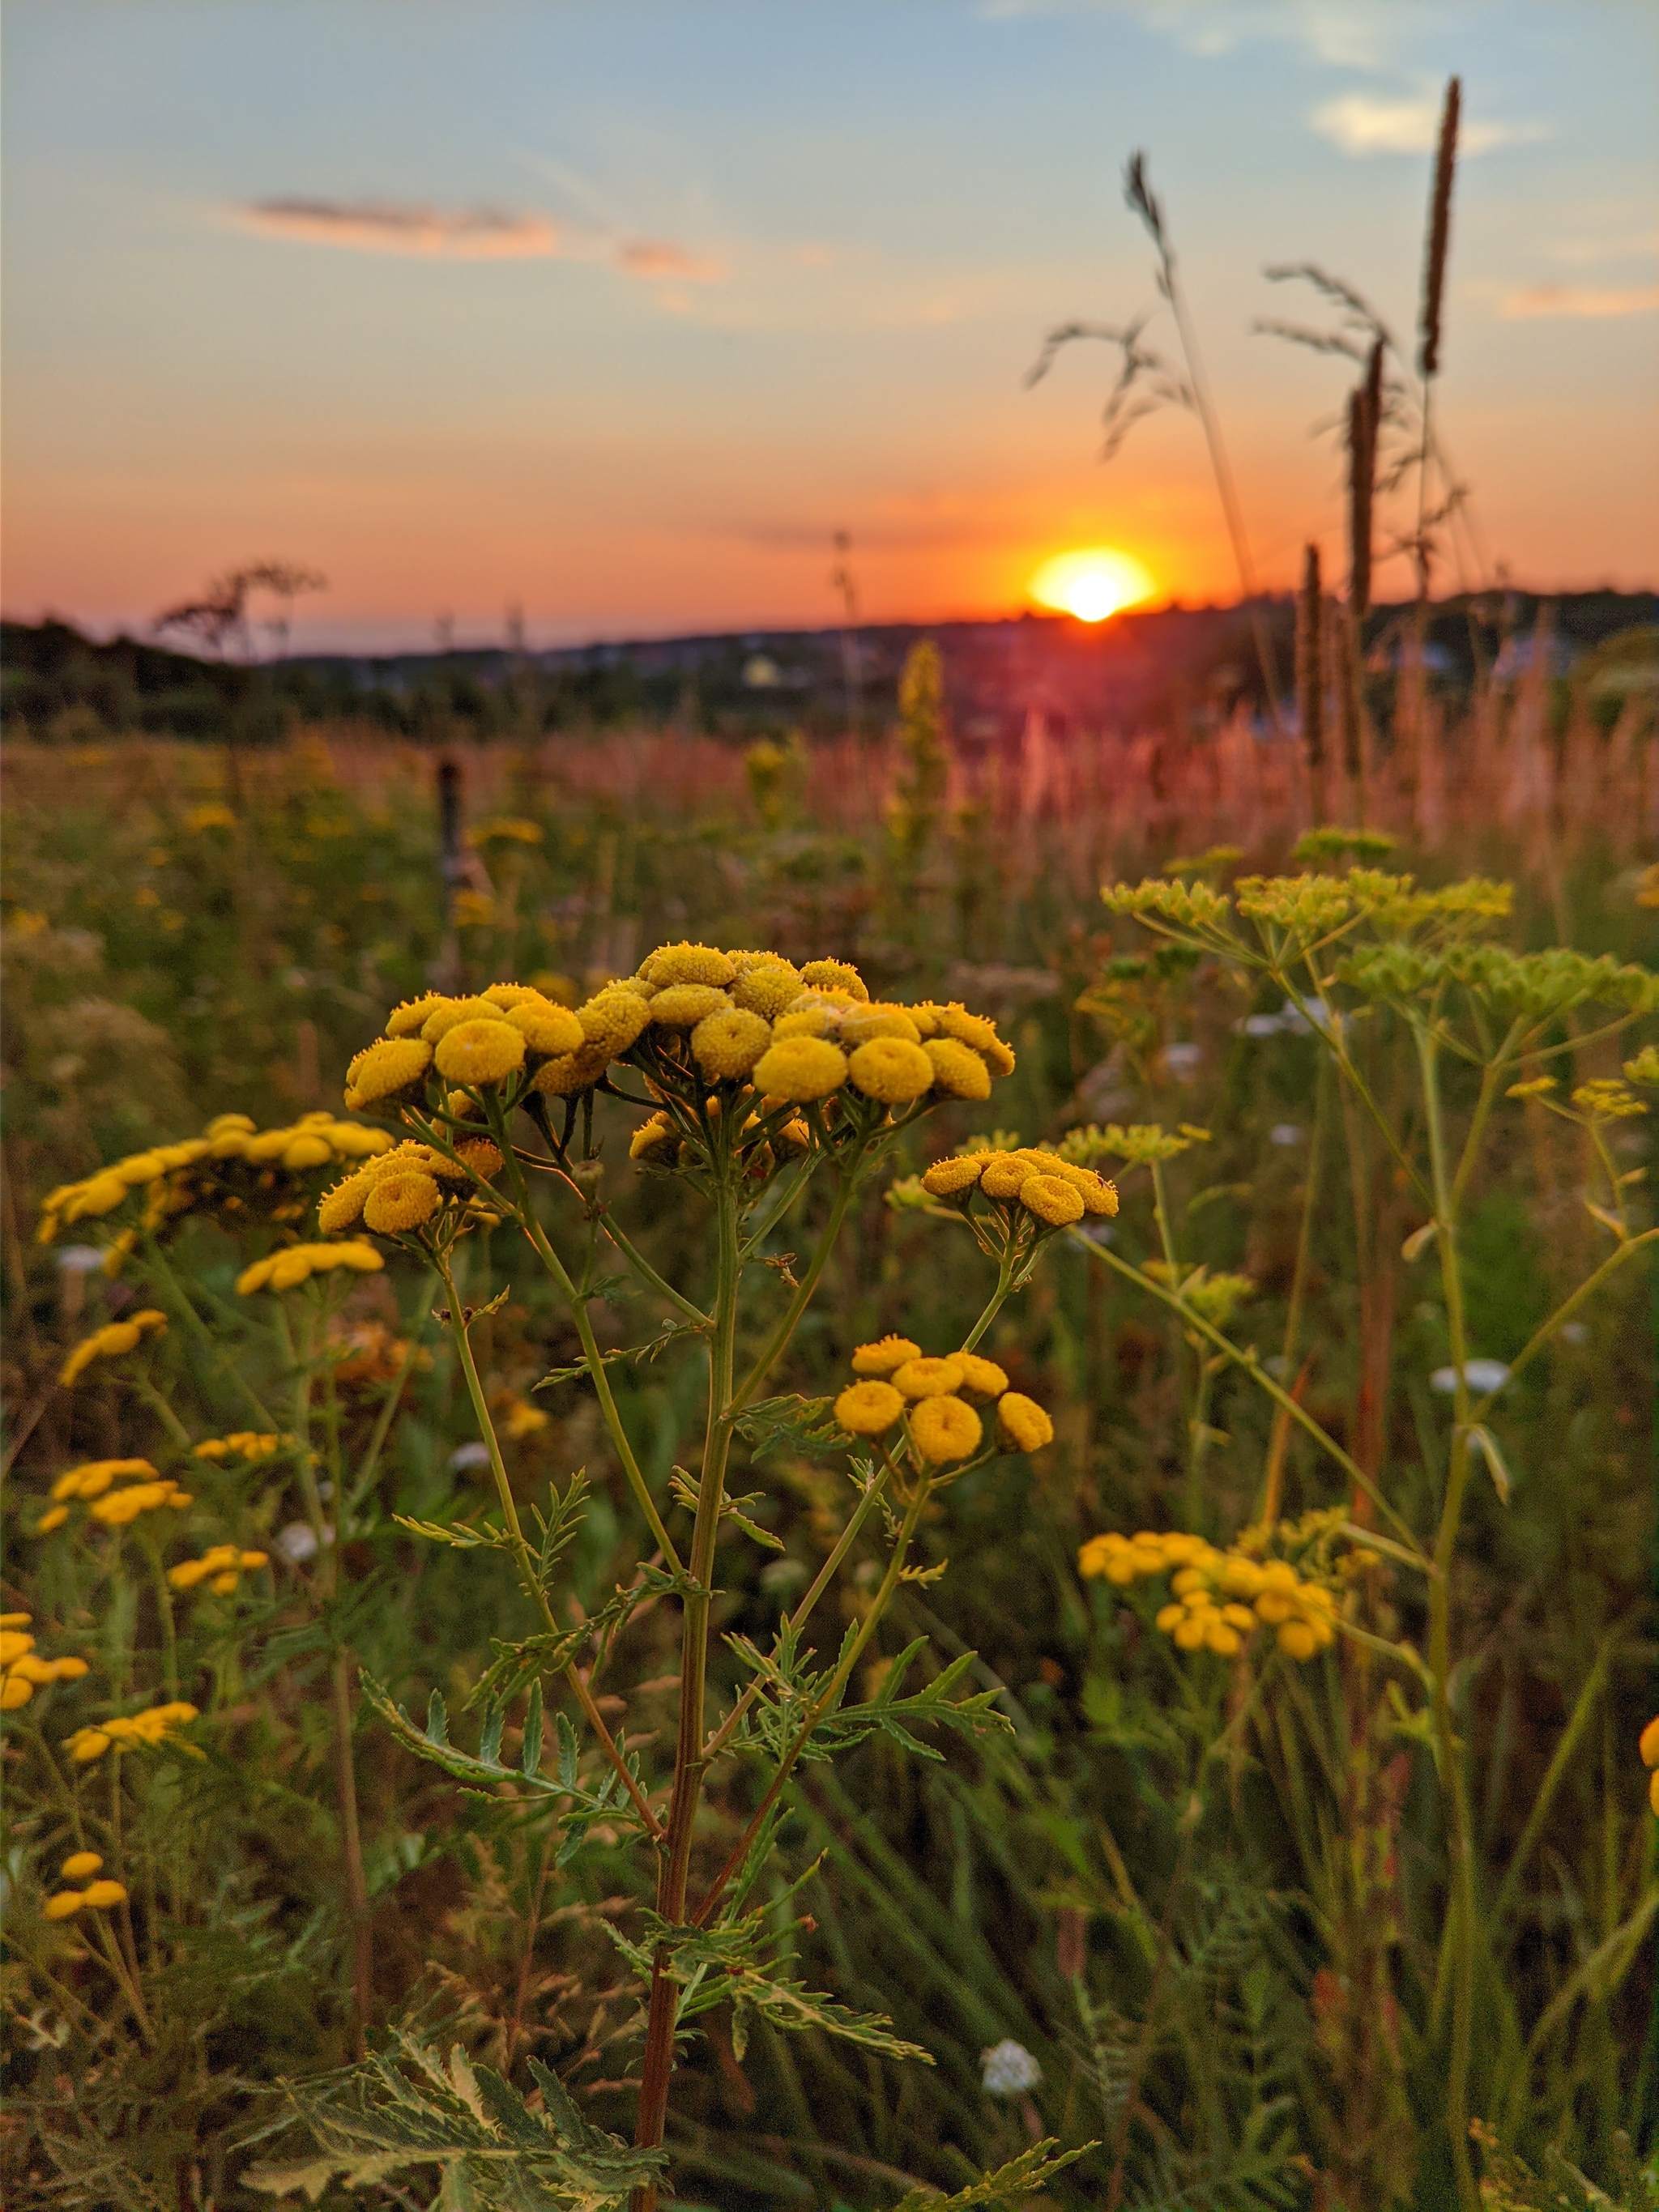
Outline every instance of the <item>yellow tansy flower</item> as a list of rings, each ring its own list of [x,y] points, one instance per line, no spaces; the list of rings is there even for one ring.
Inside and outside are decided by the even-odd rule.
[[[432,1061],[433,1045],[418,1036],[380,1040],[356,1058],[348,1069],[345,1103],[353,1109],[388,1101],[416,1088]]]
[[[800,970],[802,980],[809,987],[837,991],[861,1001],[869,1000],[868,991],[856,969],[848,963],[831,959],[808,962]]]
[[[731,1005],[703,1018],[692,1029],[691,1050],[704,1074],[713,1080],[748,1076],[768,1049],[773,1039],[770,1026],[759,1014]],[[661,999],[653,1002],[653,1013]]]
[[[1052,1420],[1045,1410],[1026,1395],[1008,1390],[997,1399],[997,1415],[1000,1429],[1021,1452],[1035,1452],[1052,1443],[1054,1432]]]
[[[525,1060],[526,1041],[522,1031],[501,1017],[472,1018],[449,1027],[436,1047],[435,1061],[439,1073],[450,1080],[472,1085],[500,1082],[521,1069]]]
[[[430,1219],[439,1208],[441,1196],[435,1179],[419,1170],[404,1170],[379,1178],[367,1197],[362,1212],[366,1227],[382,1234],[394,1234],[416,1228]]]
[[[556,1004],[538,994],[531,994],[506,1010],[506,1019],[522,1034],[530,1050],[540,1055],[553,1056],[580,1051],[586,1040],[581,1024],[573,1010]]]
[[[835,1406],[836,1418],[842,1428],[852,1435],[874,1437],[890,1429],[904,1412],[906,1401],[899,1391],[888,1382],[872,1378],[852,1384],[840,1393]]]
[[[959,1196],[978,1185],[986,1163],[994,1155],[981,1153],[951,1157],[934,1163],[922,1176],[923,1188],[934,1196]]]
[[[1008,1378],[1004,1370],[995,1363],[973,1353],[957,1352],[951,1356],[963,1373],[962,1387],[976,1395],[990,1398],[999,1398],[1008,1390]]]
[[[879,1340],[859,1346],[853,1353],[850,1364],[854,1374],[862,1376],[888,1377],[906,1363],[921,1357],[921,1346],[908,1339],[890,1334]]]
[[[911,1407],[909,1418],[910,1436],[917,1451],[930,1463],[938,1464],[969,1456],[981,1442],[982,1425],[979,1414],[963,1400],[952,1395],[930,1395]]]
[[[851,1055],[848,1066],[854,1086],[867,1096],[888,1104],[908,1104],[926,1093],[934,1084],[934,1067],[926,1050],[898,1036],[884,1036],[859,1045]]]
[[[1085,1207],[1082,1194],[1057,1176],[1046,1174],[1034,1174],[1021,1185],[1018,1194],[1020,1203],[1039,1218],[1052,1226],[1061,1226],[1081,1218]]]
[[[752,1070],[755,1084],[766,1095],[796,1103],[826,1098],[840,1087],[848,1074],[848,1060],[838,1048],[822,1038],[792,1036],[773,1043]]]
[[[690,1030],[714,1015],[732,1010],[732,1002],[726,992],[713,986],[696,983],[677,983],[659,989],[649,1002],[650,1020],[657,1026]]]
[[[930,1358],[918,1355],[905,1361],[891,1372],[891,1382],[908,1398],[916,1400],[951,1394],[960,1389],[965,1381],[964,1370],[955,1358]]]

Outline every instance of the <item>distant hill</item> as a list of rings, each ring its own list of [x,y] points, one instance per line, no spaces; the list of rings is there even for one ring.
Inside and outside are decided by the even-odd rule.
[[[602,727],[638,719],[694,726],[740,739],[794,727],[818,735],[845,728],[855,692],[840,629],[735,632],[604,642],[528,653],[492,648],[388,656],[302,655],[274,665],[210,661],[123,636],[97,644],[63,622],[0,625],[0,700],[8,732],[65,744],[141,732],[219,742],[270,743],[298,722],[346,720],[434,743]],[[872,732],[891,720],[903,658],[918,637],[935,638],[944,658],[952,724],[961,742],[995,742],[1037,710],[1056,725],[1200,724],[1262,700],[1247,608],[1237,605],[1133,611],[1093,628],[1062,617],[1028,615],[1006,621],[866,626],[856,635],[856,709]],[[1485,667],[1517,674],[1534,651],[1540,599],[1514,592],[1434,606],[1429,655],[1437,686],[1456,695],[1473,683],[1477,647]],[[1549,604],[1549,671],[1563,676],[1586,651],[1659,618],[1654,593],[1570,594]],[[1367,623],[1367,660],[1383,674],[1397,659],[1409,607],[1382,607]],[[1261,602],[1283,687],[1290,684],[1294,614],[1288,599]]]

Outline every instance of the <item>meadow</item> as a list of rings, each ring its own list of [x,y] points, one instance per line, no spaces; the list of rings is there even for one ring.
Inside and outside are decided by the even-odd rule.
[[[1526,677],[1370,762],[1366,790],[1317,786],[1297,749],[1252,738],[1046,739],[990,759],[953,748],[923,670],[884,739],[739,747],[645,727],[454,754],[462,842],[445,868],[435,752],[334,726],[269,747],[11,745],[6,763],[6,1809],[9,2202],[142,2211],[299,2200],[507,2207],[656,2203],[662,2170],[639,2115],[657,2075],[674,2203],[729,2207],[925,2204],[1369,2208],[1656,2203],[1656,1831],[1638,1738],[1651,1716],[1655,1288],[1644,1164],[1656,1077],[1650,710],[1637,695],[1613,721]],[[532,1098],[498,1070],[421,1093],[360,1057],[399,1004],[514,982],[532,1060],[616,978],[744,1006],[749,972],[717,948],[762,948],[813,1007],[798,1039],[856,1072],[827,1102],[690,1061],[666,1012],[602,1075]],[[938,1460],[921,1395],[882,1432],[884,1337],[1005,1408]],[[855,1087],[870,1007],[896,1071],[969,1008],[967,1095]],[[745,1759],[684,1776],[687,1669],[707,1667],[710,1724],[744,1707]],[[315,1206],[411,1134],[426,1146],[409,1210]],[[674,1840],[716,1917],[700,1952],[659,1879]],[[708,1459],[720,1359],[768,1380]]]

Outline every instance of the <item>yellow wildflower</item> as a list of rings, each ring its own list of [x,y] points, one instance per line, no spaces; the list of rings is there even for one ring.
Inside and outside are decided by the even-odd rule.
[[[441,1005],[448,1003],[441,994],[430,992],[416,1000],[401,1003],[386,1019],[384,1033],[387,1038],[394,1039],[419,1035],[428,1018]]]
[[[359,1272],[374,1272],[384,1268],[384,1260],[375,1249],[360,1239],[289,1247],[251,1264],[235,1280],[238,1293],[249,1296],[263,1289],[278,1291],[295,1287],[313,1274],[343,1267]]]
[[[236,1589],[241,1573],[256,1571],[268,1564],[268,1553],[256,1550],[243,1550],[234,1543],[215,1545],[196,1559],[182,1562],[168,1571],[167,1578],[172,1586],[184,1591],[206,1580],[217,1595],[229,1595]]]
[[[905,1411],[905,1401],[901,1393],[888,1382],[871,1378],[851,1385],[842,1390],[836,1401],[835,1413],[840,1426],[852,1435],[873,1437],[887,1431]]]
[[[582,1025],[573,1010],[532,992],[506,1009],[506,1019],[522,1034],[531,1052],[551,1057],[580,1050],[586,1041]]]
[[[697,1022],[691,1033],[691,1050],[704,1074],[713,1080],[746,1077],[769,1048],[772,1035],[769,1024],[757,1013],[730,1006],[711,1013]],[[659,1002],[653,1002],[653,1018]]]
[[[319,1199],[317,1210],[318,1224],[326,1236],[332,1236],[354,1224],[362,1217],[366,1200],[378,1178],[369,1170],[362,1170],[345,1178]]]
[[[143,1512],[167,1508],[184,1510],[193,1503],[193,1495],[182,1492],[174,1480],[166,1477],[154,1481],[137,1483],[100,1498],[89,1507],[90,1516],[111,1527],[128,1526]]]
[[[671,1119],[665,1113],[659,1112],[653,1115],[636,1130],[630,1142],[630,1158],[652,1160],[677,1140],[677,1133]]]
[[[1054,1425],[1047,1412],[1031,1399],[1018,1392],[1007,1391],[998,1398],[996,1410],[1000,1429],[1020,1451],[1030,1453],[1044,1448],[1054,1440]]]
[[[910,1437],[923,1459],[934,1464],[966,1458],[978,1448],[983,1433],[980,1415],[961,1398],[946,1395],[927,1396],[912,1407],[909,1418]]]
[[[1638,1739],[1638,1753],[1644,1765],[1659,1769],[1659,1716],[1646,1724]]]
[[[1085,1207],[1082,1194],[1057,1176],[1047,1174],[1032,1174],[1021,1184],[1018,1194],[1020,1203],[1040,1219],[1052,1226],[1061,1226],[1081,1218]]]
[[[34,1532],[38,1536],[51,1534],[64,1523],[70,1516],[68,1505],[58,1504],[49,1507],[35,1523]]]
[[[65,1359],[59,1373],[59,1382],[71,1387],[85,1369],[97,1358],[121,1356],[135,1349],[149,1331],[164,1332],[167,1326],[166,1316],[155,1310],[143,1310],[121,1322],[106,1324],[75,1346]]]
[[[83,1881],[98,1874],[105,1863],[100,1854],[88,1850],[73,1853],[63,1862],[60,1870],[60,1878],[70,1881]]]
[[[848,963],[825,958],[806,963],[800,971],[803,982],[811,987],[840,992],[859,1000],[868,1000],[869,993],[857,969]]]
[[[739,972],[729,992],[733,1006],[771,1021],[780,1016],[801,991],[801,976],[793,964],[776,957],[758,957]]]
[[[410,1170],[380,1177],[367,1196],[362,1212],[366,1226],[381,1234],[395,1234],[419,1227],[433,1217],[441,1200],[437,1181],[422,1172]]]
[[[986,1197],[996,1200],[1012,1200],[1018,1197],[1023,1186],[1036,1172],[1029,1164],[1011,1154],[1000,1152],[993,1155],[986,1161],[981,1174],[980,1186]]]
[[[947,1036],[927,1039],[921,1048],[933,1067],[934,1085],[945,1096],[971,1101],[982,1101],[989,1097],[992,1074],[984,1060],[960,1041]]]
[[[723,986],[732,981],[737,972],[732,959],[720,950],[700,944],[684,943],[659,947],[641,965],[640,976],[662,990],[681,986]]]
[[[878,1038],[897,1039],[914,1045],[921,1043],[920,1030],[908,1009],[883,1002],[872,1002],[846,1010],[839,1024],[839,1037],[848,1049]]]
[[[591,1089],[603,1078],[613,1055],[609,1046],[588,1044],[578,1050],[548,1060],[532,1079],[532,1088],[543,1096],[569,1097]]]
[[[890,1377],[902,1365],[921,1356],[921,1346],[909,1340],[890,1334],[879,1340],[860,1346],[854,1352],[850,1363],[854,1374],[862,1376]]]
[[[922,1096],[933,1085],[936,1072],[928,1054],[921,1047],[896,1036],[881,1036],[857,1046],[852,1054],[848,1066],[854,1086],[867,1096],[886,1104],[906,1104]]]
[[[1625,1083],[1616,1079],[1596,1079],[1575,1089],[1571,1095],[1571,1103],[1583,1114],[1595,1120],[1636,1117],[1647,1114],[1648,1107],[1635,1097]]]
[[[756,1085],[763,1093],[795,1103],[826,1098],[840,1087],[848,1073],[847,1058],[837,1047],[823,1039],[793,1036],[771,1045],[752,1070]]]
[[[890,1372],[892,1383],[908,1398],[916,1400],[956,1393],[965,1381],[964,1370],[955,1358],[917,1356],[908,1358]]]
[[[351,1109],[386,1102],[416,1089],[433,1060],[433,1045],[421,1037],[380,1040],[354,1058],[348,1070],[344,1103]]]
[[[630,1048],[653,1018],[653,1004],[635,993],[617,986],[600,992],[576,1011],[588,1047],[594,1052],[605,1051],[607,1061]]]
[[[52,1502],[77,1498],[89,1499],[101,1495],[115,1480],[128,1479],[157,1479],[157,1470],[144,1458],[105,1460],[82,1463],[65,1472],[55,1480],[50,1493]]]
[[[921,1177],[924,1189],[937,1196],[956,1196],[965,1193],[977,1186],[990,1154],[978,1153],[945,1158],[933,1164]]]
[[[499,1018],[500,1011],[489,999],[476,994],[459,998],[441,996],[434,1000],[418,1034],[428,1042],[434,1047],[449,1030],[469,1020]]]
[[[439,1073],[452,1080],[474,1085],[502,1081],[523,1067],[526,1041],[522,1032],[501,1018],[469,1019],[448,1028],[436,1047],[435,1061]]]
[[[228,1433],[225,1437],[205,1439],[193,1447],[194,1455],[216,1462],[232,1457],[240,1457],[255,1463],[274,1457],[280,1449],[293,1439],[271,1432],[240,1431]]]
[[[66,1741],[70,1757],[77,1764],[90,1764],[102,1756],[112,1746],[155,1747],[167,1740],[178,1728],[198,1717],[198,1710],[188,1702],[176,1701],[128,1717],[114,1717],[76,1731]]]
[[[999,1398],[1008,1390],[1008,1378],[1003,1369],[995,1363],[970,1352],[957,1352],[952,1356],[963,1374],[963,1388],[976,1395],[990,1398]]]
[[[698,983],[680,983],[659,989],[649,1003],[650,1019],[657,1026],[690,1030],[718,1013],[732,1011],[732,1001],[726,992],[714,987]]]

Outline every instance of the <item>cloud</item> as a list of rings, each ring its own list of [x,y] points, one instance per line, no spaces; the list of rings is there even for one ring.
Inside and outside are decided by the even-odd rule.
[[[1545,283],[1524,287],[1509,294],[1499,305],[1498,314],[1507,319],[1559,316],[1595,319],[1659,311],[1659,285],[1620,288],[1594,288]]]
[[[720,264],[702,258],[672,243],[652,240],[625,242],[617,248],[615,256],[617,265],[629,273],[646,279],[669,278],[682,282],[702,283],[718,281],[725,273]]]
[[[282,196],[246,204],[235,210],[241,225],[263,235],[360,251],[465,260],[552,258],[610,263],[625,274],[647,281],[671,279],[679,283],[712,283],[725,274],[720,265],[669,241],[616,240],[587,225],[557,224],[540,211],[512,211],[487,207],[447,212],[422,203]]]
[[[558,229],[543,215],[514,213],[487,208],[446,213],[426,204],[372,200],[348,201],[289,196],[252,203],[239,211],[246,226],[264,234],[357,250],[464,259],[549,258],[568,251]]]
[[[1334,97],[1313,111],[1309,119],[1314,130],[1351,155],[1361,156],[1380,153],[1419,154],[1433,150],[1437,141],[1443,96],[1437,92],[1394,97],[1358,91]],[[1468,158],[1501,146],[1534,143],[1550,134],[1543,124],[1465,121],[1459,131],[1459,153]]]

